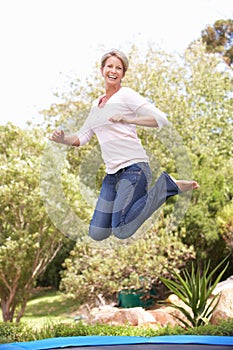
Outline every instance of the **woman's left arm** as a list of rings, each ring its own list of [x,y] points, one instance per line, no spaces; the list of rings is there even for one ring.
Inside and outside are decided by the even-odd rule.
[[[108,120],[114,123],[132,124],[140,126],[154,127],[158,127],[158,124],[156,120],[153,116],[146,116],[130,117],[120,114],[115,114]]]
[[[116,114],[109,118],[109,121],[116,123],[132,124],[140,126],[153,127],[162,127],[166,125],[170,124],[165,114],[157,108],[153,106],[153,109],[152,107],[148,108],[148,106],[141,106],[137,111],[137,115],[136,117],[132,117],[126,116],[122,114]]]

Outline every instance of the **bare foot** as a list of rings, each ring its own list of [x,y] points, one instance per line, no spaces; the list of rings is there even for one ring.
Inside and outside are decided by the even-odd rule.
[[[176,185],[177,185],[182,192],[190,191],[195,189],[199,188],[199,184],[195,181],[179,180],[175,180]]]

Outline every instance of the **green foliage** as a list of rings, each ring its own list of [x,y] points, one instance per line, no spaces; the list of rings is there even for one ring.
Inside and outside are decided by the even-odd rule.
[[[233,201],[232,201],[227,205],[222,209],[222,210],[218,212],[217,221],[219,228],[220,226],[220,231],[223,238],[226,243],[226,246],[229,252],[232,252],[233,248]]]
[[[208,25],[202,32],[202,41],[206,44],[206,48],[207,52],[212,53],[217,53],[221,54],[226,63],[231,66],[233,62],[233,19],[222,19],[216,21],[212,26]]]
[[[202,335],[207,335],[226,336],[233,336],[233,319],[229,318],[230,319],[223,320],[216,325],[217,326],[212,325],[208,324],[210,325],[201,326],[195,329],[195,328],[189,330],[189,331],[191,334]]]
[[[68,258],[70,251],[74,248],[75,242],[69,239],[64,239],[63,244],[61,248],[55,257],[48,265],[42,274],[38,277],[36,281],[36,285],[42,287],[50,287],[54,289],[59,290],[59,286],[61,281],[60,271],[64,270],[63,269],[63,264],[65,259]]]
[[[185,317],[187,321],[179,317],[177,317],[185,327],[189,327],[189,323],[194,327],[196,327],[207,324],[213,312],[217,306],[221,294],[212,295],[215,288],[221,279],[227,268],[228,263],[218,275],[213,282],[213,277],[226,260],[226,258],[217,265],[211,272],[210,269],[210,262],[204,267],[202,273],[199,265],[199,263],[195,272],[194,262],[191,267],[191,272],[186,269],[182,271],[183,277],[175,271],[172,272],[174,280],[161,277],[161,281],[166,285],[166,287],[182,300],[184,304],[190,308],[192,312],[183,307],[170,302],[168,304],[174,308],[178,309]]]
[[[19,323],[17,324],[9,322],[0,322],[0,344],[2,344],[12,342],[16,342],[25,341],[25,339],[28,339],[28,334],[32,334],[32,330],[31,329],[27,324]]]
[[[116,300],[116,294],[123,289],[136,289],[141,288],[145,291],[150,290],[153,286],[159,282],[159,275],[167,276],[169,268],[175,268],[178,270],[184,265],[186,261],[193,257],[193,250],[184,246],[174,234],[169,235],[160,227],[155,231],[146,233],[130,244],[120,245],[116,243],[112,246],[107,247],[84,245],[78,241],[70,256],[65,262],[66,269],[62,272],[62,277],[61,288],[67,292],[73,293],[79,301],[86,302],[93,302],[99,294],[106,298],[111,298]]]
[[[0,323],[0,344],[15,342],[23,342],[58,337],[81,336],[90,336],[94,335],[107,336],[132,336],[151,337],[156,336],[179,335],[188,335],[233,336],[233,319],[221,321],[218,325],[208,325],[185,329],[177,326],[173,327],[168,326],[155,330],[151,328],[144,328],[129,326],[112,326],[95,324],[97,325],[86,325],[81,322],[69,324],[65,323],[51,323],[44,326],[40,329],[34,329],[24,324]]]
[[[22,316],[32,289],[35,283],[36,278],[42,273],[48,264],[53,258],[61,247],[62,237],[52,225],[45,210],[40,194],[39,186],[40,174],[40,154],[43,148],[43,144],[40,140],[41,136],[41,130],[24,131],[10,124],[1,127],[0,164],[0,175],[1,179],[0,194],[0,270],[0,295],[3,317],[4,321],[13,321],[15,315],[17,323]]]
[[[223,209],[225,205],[228,205],[231,197],[231,190],[229,190],[229,183],[231,183],[231,178],[224,168],[220,169],[217,172],[209,166],[203,165],[199,171],[196,171],[201,188],[193,194],[193,205],[190,211],[187,212],[185,217],[179,228],[180,232],[182,231],[184,242],[189,245],[192,244],[195,248],[198,258],[207,259],[210,257],[215,256],[217,261],[223,258],[216,253],[216,245],[222,248],[217,250],[223,257],[225,253],[225,245],[220,230],[220,225],[216,222],[216,218]]]

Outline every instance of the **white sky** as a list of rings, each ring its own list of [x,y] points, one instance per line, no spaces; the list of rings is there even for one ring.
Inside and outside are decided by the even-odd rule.
[[[227,0],[121,0],[20,0],[0,0],[0,124],[5,124],[8,120],[19,126],[25,126],[26,121],[37,117],[39,111],[48,106],[55,101],[54,93],[57,89],[62,90],[66,77],[74,75],[84,79],[92,70],[94,63],[99,60],[103,52],[103,47],[108,50],[114,47],[126,51],[134,43],[140,47],[151,41],[168,52],[182,52],[194,40],[200,38],[201,32],[208,24],[213,25],[216,20],[233,18],[233,0]]]

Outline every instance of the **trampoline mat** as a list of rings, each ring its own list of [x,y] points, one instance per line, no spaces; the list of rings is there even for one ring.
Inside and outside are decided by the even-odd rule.
[[[86,346],[76,347],[62,348],[62,350],[232,350],[233,348],[232,346],[216,345],[191,344],[190,344],[128,344],[124,345],[118,345],[96,346]],[[56,348],[57,349],[49,349],[52,350],[60,350]]]

